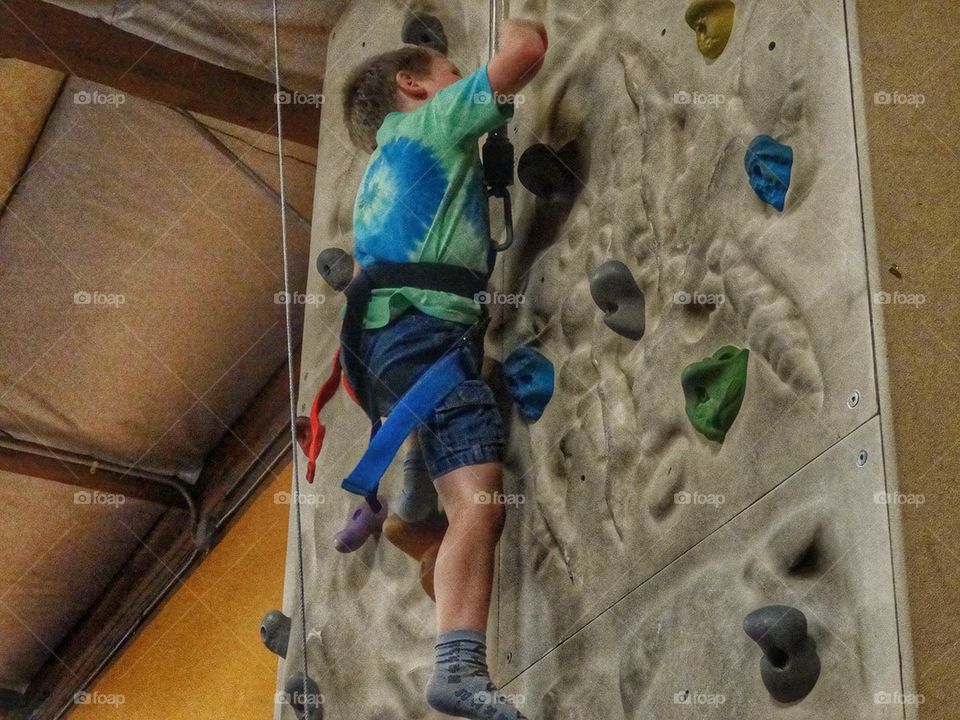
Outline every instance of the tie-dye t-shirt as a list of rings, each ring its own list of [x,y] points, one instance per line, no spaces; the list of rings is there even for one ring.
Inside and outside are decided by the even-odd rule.
[[[387,115],[377,134],[377,149],[373,152],[358,193],[354,211],[355,258],[362,268],[376,262],[432,262],[463,266],[487,276],[494,270],[488,204],[479,149],[479,138],[512,117],[512,106],[495,103],[485,65],[471,75],[437,92],[429,102],[410,112],[393,112]],[[449,293],[406,287],[374,290],[363,326],[369,329],[383,327],[411,306],[437,318],[471,324],[481,317],[481,307],[474,300]]]

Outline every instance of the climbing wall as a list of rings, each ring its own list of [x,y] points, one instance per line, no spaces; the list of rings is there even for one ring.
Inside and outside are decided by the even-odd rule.
[[[510,440],[504,480],[511,503],[500,554],[491,636],[496,677],[531,719],[677,717],[891,718],[904,716],[890,531],[892,507],[879,497],[893,489],[883,462],[872,316],[858,158],[849,50],[850,7],[840,0],[797,3],[653,0],[613,2],[512,2],[511,14],[542,19],[552,39],[548,59],[535,83],[525,92],[510,133],[519,153],[543,143],[533,176],[552,178],[537,196],[518,184],[514,189],[517,243],[499,258],[493,287],[523,301],[491,306],[494,323],[487,339],[490,379],[501,397]],[[327,411],[333,421],[318,476],[303,503],[308,665],[323,694],[327,718],[434,718],[421,697],[432,661],[433,605],[420,588],[416,563],[383,541],[351,555],[337,555],[331,541],[355,503],[336,487],[366,445],[361,412],[341,395]],[[348,146],[338,95],[346,73],[365,57],[397,46],[407,8],[357,0],[342,17],[330,41],[311,256],[333,246],[351,251],[351,208],[367,157]],[[311,270],[308,291],[326,298],[307,309],[300,412],[305,415],[335,348],[341,299]],[[530,424],[511,403],[499,365],[518,345],[536,348],[555,368],[555,392],[540,420]],[[454,60],[465,70],[484,62],[487,22],[485,2],[418,5],[442,20]],[[774,606],[792,607],[793,614],[755,644],[742,627],[750,612]],[[296,542],[290,542],[285,610],[295,614],[298,600]],[[301,635],[295,625],[281,680],[301,667]],[[397,463],[383,486],[389,495],[398,481]],[[636,301],[642,291],[646,310],[637,317]]]

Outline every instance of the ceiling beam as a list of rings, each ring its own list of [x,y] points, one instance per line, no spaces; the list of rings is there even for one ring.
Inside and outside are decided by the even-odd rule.
[[[271,83],[162,46],[93,18],[38,0],[0,0],[0,56],[12,57],[48,67],[114,88],[141,98],[199,113],[270,135],[276,134],[275,88]],[[284,138],[312,147],[318,147],[320,108],[310,104],[284,104],[283,109]]]
[[[173,508],[188,508],[188,503],[182,492],[176,488],[184,484],[172,479],[167,480],[109,465],[105,466],[97,461],[3,437],[0,441],[0,470],[24,476],[39,478],[88,490],[149,501]]]
[[[284,362],[274,373],[251,404],[247,407],[218,445],[210,452],[195,486],[201,517],[217,518],[219,532],[224,521],[233,516],[238,505],[244,504],[266,474],[292,460],[291,445],[289,399],[289,364]],[[295,392],[299,391],[300,351],[298,346],[294,351],[294,374]]]

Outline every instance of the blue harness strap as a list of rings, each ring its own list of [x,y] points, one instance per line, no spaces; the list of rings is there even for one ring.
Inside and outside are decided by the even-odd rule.
[[[459,342],[456,347],[424,372],[396,404],[381,427],[374,434],[367,449],[356,467],[342,483],[342,487],[349,492],[369,498],[375,498],[379,487],[380,481],[405,440],[417,427],[423,424],[452,390],[470,377],[468,373],[469,359],[463,355],[467,351],[464,342]]]

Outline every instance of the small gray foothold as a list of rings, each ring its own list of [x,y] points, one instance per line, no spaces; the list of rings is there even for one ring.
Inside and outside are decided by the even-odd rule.
[[[434,49],[444,55],[448,55],[448,41],[441,21],[434,15],[410,13],[407,18],[401,33],[402,42]]]
[[[640,340],[645,333],[645,298],[628,267],[620,261],[611,260],[604,263],[593,272],[590,278],[591,295],[604,314],[604,323],[616,333],[635,341]]]
[[[323,279],[334,289],[342,292],[352,281],[354,273],[354,260],[350,254],[340,248],[327,248],[320,253],[317,259],[317,269]]]
[[[761,678],[771,696],[778,702],[789,703],[800,701],[811,692],[820,675],[821,665],[814,640],[808,634],[807,620],[801,611],[787,606],[773,605],[757,609],[746,616],[743,623],[744,632],[764,651],[761,661]]]
[[[299,720],[323,720],[323,697],[317,684],[309,676],[305,676],[301,673],[296,673],[288,678],[284,686],[284,696],[293,709]]]
[[[291,618],[276,609],[266,614],[261,622],[260,629],[261,639],[268,650],[285,659],[286,657],[291,627]]]

